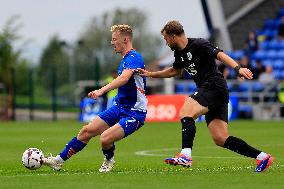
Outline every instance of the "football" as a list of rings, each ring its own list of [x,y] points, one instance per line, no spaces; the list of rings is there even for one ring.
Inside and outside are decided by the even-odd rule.
[[[25,167],[29,169],[34,170],[40,168],[43,162],[43,159],[44,157],[43,153],[40,149],[36,148],[27,148],[29,149],[25,150],[22,156],[22,162]]]

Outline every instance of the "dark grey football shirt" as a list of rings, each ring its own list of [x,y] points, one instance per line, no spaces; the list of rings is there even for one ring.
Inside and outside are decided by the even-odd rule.
[[[199,88],[206,83],[215,81],[223,85],[226,89],[226,83],[222,74],[218,69],[215,60],[217,58],[217,54],[223,51],[215,46],[211,44],[208,40],[200,38],[188,38],[188,43],[186,47],[182,50],[174,50],[175,61],[173,64],[173,69],[184,69],[191,75],[197,86]]]

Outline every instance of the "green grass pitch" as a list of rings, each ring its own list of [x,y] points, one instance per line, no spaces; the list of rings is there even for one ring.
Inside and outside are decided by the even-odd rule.
[[[21,157],[24,150],[30,147],[41,148],[46,156],[51,153],[55,156],[80,129],[82,124],[75,121],[36,122],[0,122],[0,189],[34,188],[41,189],[50,188],[54,189],[87,188],[121,188],[125,189],[132,188],[138,189],[151,188],[161,188],[165,189],[184,188],[196,189],[213,188],[231,189],[240,188],[253,188],[257,189],[266,188],[284,188],[284,123],[279,121],[232,121],[229,126],[230,134],[241,138],[253,146],[264,151],[271,153],[275,158],[271,167],[264,173],[255,173],[255,160],[241,156],[228,150],[215,146],[211,138],[205,123],[197,123],[197,132],[193,150],[193,166],[189,168],[168,165],[163,162],[164,158],[172,156],[180,150],[181,140],[180,127],[178,123],[147,123],[136,133],[117,143],[115,156],[116,164],[112,172],[105,174],[97,172],[103,160],[98,138],[94,138],[85,149],[67,161],[61,171],[55,172],[44,166],[37,170],[32,171],[25,168],[21,162]]]

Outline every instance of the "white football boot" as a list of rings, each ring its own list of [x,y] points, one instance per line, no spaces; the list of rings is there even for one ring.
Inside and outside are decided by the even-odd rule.
[[[105,157],[104,160],[104,161],[101,166],[99,170],[99,172],[100,172],[102,173],[111,171],[114,166],[115,162],[113,157],[109,160],[108,161]]]
[[[63,163],[61,162],[56,161],[56,157],[50,156],[51,157],[43,158],[43,164],[48,166],[54,170],[56,171],[60,171],[60,170],[63,165]]]

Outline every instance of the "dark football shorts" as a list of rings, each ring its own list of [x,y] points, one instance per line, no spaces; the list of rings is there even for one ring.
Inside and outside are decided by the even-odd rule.
[[[223,83],[209,82],[211,83],[206,83],[199,88],[197,90],[194,94],[190,95],[190,97],[197,101],[199,104],[205,107],[208,107],[209,111],[209,112],[205,114],[205,117],[207,125],[214,119],[219,119],[224,121],[228,123],[228,109],[229,95],[228,90],[226,86],[227,85]]]

